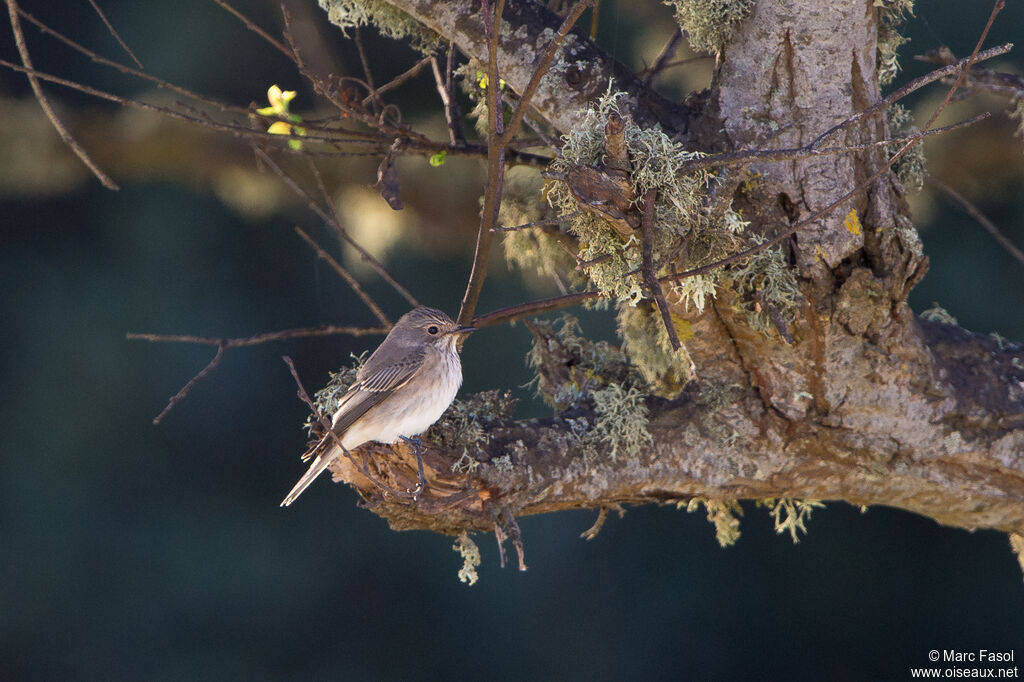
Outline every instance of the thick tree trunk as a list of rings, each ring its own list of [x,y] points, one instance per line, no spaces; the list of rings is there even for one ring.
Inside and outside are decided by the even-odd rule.
[[[885,173],[866,190],[798,232],[789,247],[805,302],[792,328],[793,344],[752,331],[727,291],[700,317],[680,308],[672,312],[689,319],[696,336],[686,344],[697,367],[697,378],[677,400],[649,399],[651,445],[636,457],[596,458],[583,454],[568,418],[489,425],[473,471],[450,473],[458,455],[428,447],[424,458],[431,487],[415,500],[383,494],[347,461],[335,473],[354,484],[395,528],[426,528],[446,532],[492,528],[498,513],[529,514],[565,509],[706,498],[811,498],[900,507],[958,527],[1024,532],[1024,352],[1021,347],[942,324],[918,320],[906,306],[906,295],[927,267],[894,174]],[[760,0],[725,52],[701,111],[684,121],[685,110],[663,102],[582,38],[575,38],[565,48],[580,67],[554,69],[544,94],[535,100],[538,111],[562,131],[607,86],[609,74],[631,95],[631,111],[638,121],[659,123],[671,133],[706,151],[800,147],[880,99],[875,72],[875,8],[869,0],[823,4],[809,0]],[[827,206],[885,166],[885,152],[879,150],[751,166],[761,177],[735,198],[755,230],[771,236]],[[560,20],[526,2],[511,2],[501,44],[500,73],[515,89],[524,86],[546,30],[556,28]],[[390,0],[477,59],[486,59],[478,13],[469,12],[470,0]],[[415,487],[415,462],[404,448],[398,457],[370,458],[374,476],[401,490]],[[886,128],[881,111],[829,138],[830,146],[884,140]]]

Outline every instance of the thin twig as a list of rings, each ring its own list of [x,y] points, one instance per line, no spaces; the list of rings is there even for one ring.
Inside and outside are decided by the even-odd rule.
[[[453,70],[455,53],[454,42],[449,42],[446,60],[445,72],[442,76],[437,55],[431,56],[431,64],[436,86],[444,108],[450,140],[453,145],[465,144],[465,138],[461,124],[461,112],[454,95],[452,74]]]
[[[304,154],[352,156],[375,155],[388,149],[396,137],[379,132],[351,130],[340,127],[328,127],[309,122],[303,123],[308,132],[303,136],[289,136],[271,133],[238,124],[217,122],[201,116],[191,115],[165,107],[116,95],[48,73],[0,59],[0,66],[122,106],[146,111],[184,122],[231,134],[242,139],[269,141],[279,143],[292,139],[304,142],[322,142],[336,147],[341,144],[355,144],[377,147],[378,151],[366,154],[342,150],[321,152],[303,151]],[[443,150],[450,156],[479,158],[486,156],[486,144],[451,145],[420,136],[408,138],[405,144],[408,152],[432,154]],[[159,80],[111,62],[112,66],[132,75],[152,80],[158,84],[200,101],[214,105],[225,111],[249,115],[249,110],[229,107]],[[515,149],[506,149],[506,160],[510,164],[544,167],[551,161],[551,157]],[[316,130],[324,131],[323,135],[314,134]],[[407,132],[399,132],[396,136],[404,136]]]
[[[581,0],[565,17],[557,33],[548,44],[543,55],[533,70],[530,80],[521,94],[519,102],[511,116],[503,136],[505,144],[512,139],[516,134],[542,78],[547,72],[566,35],[586,8],[593,5],[594,0]],[[496,48],[497,41],[495,36],[494,43]],[[501,23],[499,14],[497,22]]]
[[[404,287],[364,248],[353,239],[334,216],[323,210],[293,178],[284,171],[268,154],[253,144],[253,152],[295,193],[306,202],[313,211],[344,240],[355,248],[366,262],[387,282],[415,308],[420,305],[416,298]]]
[[[578,210],[570,213],[551,218],[513,226],[499,226],[491,228],[491,232],[498,233],[509,232],[527,229],[535,227],[558,225],[581,214],[582,211]]]
[[[158,425],[164,417],[175,405],[186,397],[194,386],[213,371],[220,363],[224,355],[226,346],[219,343],[217,351],[213,359],[201,370],[186,383],[175,395],[171,397],[168,403],[164,408],[152,421],[153,425]]]
[[[505,144],[503,121],[504,112],[497,64],[498,44],[502,14],[505,0],[498,0],[492,14],[488,0],[482,0],[482,13],[484,34],[488,44],[488,81],[485,93],[488,124],[488,152],[486,184],[472,267],[460,308],[458,323],[466,326],[473,317],[486,275],[492,239],[491,228],[497,225],[503,188]]]
[[[92,51],[45,24],[32,15],[19,8],[18,13],[24,20],[36,26],[41,33],[50,36],[90,59],[92,62],[104,65],[117,70],[125,74],[152,82],[159,88],[166,89],[189,98],[217,108],[221,111],[247,115],[248,109],[241,107],[234,107],[204,96],[166,81],[144,71],[124,65],[102,56]],[[40,75],[42,80],[48,80]]]
[[[472,319],[472,326],[479,328],[507,322],[548,312],[574,306],[588,301],[592,301],[602,297],[602,293],[598,291],[587,291],[523,303],[499,309]]]
[[[300,227],[295,226],[295,231],[316,253],[319,258],[327,263],[354,291],[374,314],[384,327],[390,329],[393,324],[377,304],[365,291],[356,279]]]
[[[409,80],[417,76],[431,61],[432,57],[424,57],[418,61],[410,68],[390,81],[381,86],[374,91],[374,95],[365,97],[362,103],[364,107],[374,98],[379,99],[380,95],[385,93],[400,86]]]
[[[685,173],[708,168],[743,165],[753,162],[774,162],[806,159],[821,156],[842,154],[899,144],[913,143],[926,137],[943,133],[972,124],[988,116],[988,112],[944,127],[923,130],[906,136],[859,144],[839,147],[815,148],[813,143],[797,148],[770,150],[743,150],[700,157],[684,162],[680,166],[680,172]]]
[[[922,128],[926,130],[930,128],[953,98],[954,94],[963,82],[968,72],[976,61],[981,47],[985,40],[993,24],[996,16],[1005,6],[1005,0],[996,0],[987,22],[971,54],[963,64],[959,71],[959,75],[941,103],[935,110]],[[908,149],[913,143],[908,143],[904,150]]]
[[[378,104],[380,100],[374,84],[374,81],[366,52],[362,42],[360,27],[357,25],[354,30],[353,41],[357,49],[363,71],[366,84],[370,94],[362,101],[364,107],[369,101]]]
[[[911,81],[876,103],[838,123],[820,135],[807,146],[814,147],[833,133],[850,125],[867,116],[887,107],[926,85],[958,72],[969,63],[978,63],[1007,53],[1013,49],[1013,43],[1006,43],[978,53],[972,62],[969,58],[961,60],[956,63],[933,71]]]
[[[173,335],[146,333],[126,333],[127,340],[139,340],[157,343],[181,343],[218,346],[226,349],[251,346],[293,339],[334,335],[347,335],[357,337],[369,335],[384,335],[390,330],[386,327],[360,327],[336,325],[325,325],[314,328],[300,328],[276,331],[245,337],[227,338],[205,337],[189,335]]]
[[[723,266],[743,261],[755,254],[766,250],[781,243],[806,226],[820,219],[858,193],[866,189],[891,168],[894,163],[906,153],[921,136],[919,135],[905,145],[890,158],[883,167],[852,189],[841,196],[823,209],[817,211],[807,218],[794,224],[771,239],[712,263],[685,271],[673,273],[659,278],[660,282],[677,281],[690,277],[707,273]],[[967,121],[944,128],[950,129],[982,120],[991,116],[987,111]]]
[[[657,194],[657,188],[651,188],[646,194],[643,200],[642,229],[642,278],[656,303],[673,349],[678,351],[682,345],[672,320],[670,311],[661,286],[656,275],[653,253],[654,249],[654,226],[655,202]]]
[[[669,66],[669,61],[675,53],[682,40],[682,31],[680,27],[676,26],[671,36],[650,68],[645,71],[643,77],[643,82],[645,86],[650,87],[654,79],[665,69]]]
[[[35,75],[26,71],[30,85],[36,98],[47,117],[63,141],[80,159],[106,188],[113,190],[119,190],[118,185],[101,169],[92,160],[86,152],[71,135],[59,118],[43,92],[38,79]],[[25,69],[34,71],[33,64],[25,42],[19,18],[18,6],[16,0],[6,0],[10,19],[17,49]]]
[[[969,200],[960,194],[951,187],[934,176],[929,174],[929,181],[956,203],[969,215],[991,234],[994,239],[1012,256],[1024,265],[1024,253],[1008,239],[1002,231]]]
[[[136,56],[124,41],[107,18],[95,0],[88,0],[96,13],[107,28],[109,32],[132,60],[140,69],[144,68],[142,64]]]
[[[219,6],[234,16],[239,20],[251,31],[255,33],[276,49],[286,56],[290,60],[294,62],[295,58],[291,51],[261,28],[255,24],[247,17],[230,5],[224,0],[212,0]]]

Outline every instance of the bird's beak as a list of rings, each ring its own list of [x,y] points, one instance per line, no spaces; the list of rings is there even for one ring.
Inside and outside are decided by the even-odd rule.
[[[460,336],[464,336],[476,331],[477,329],[476,327],[468,326],[460,326],[448,333]]]

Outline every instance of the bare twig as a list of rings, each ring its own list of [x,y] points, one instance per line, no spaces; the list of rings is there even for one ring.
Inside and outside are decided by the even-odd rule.
[[[772,162],[798,160],[821,156],[842,154],[899,144],[914,143],[926,137],[940,134],[975,123],[989,115],[986,113],[940,128],[925,129],[913,134],[902,137],[839,147],[816,148],[813,142],[803,147],[772,150],[744,150],[733,152],[728,152],[691,159],[680,164],[680,172],[684,173],[696,170],[718,167],[744,165],[754,162]]]
[[[488,122],[488,152],[486,184],[472,267],[460,308],[458,322],[464,326],[472,319],[486,275],[492,238],[491,228],[497,225],[503,188],[505,145],[503,121],[503,106],[497,65],[498,43],[504,0],[498,0],[492,14],[489,1],[482,0],[484,35],[488,42],[488,82],[485,92]]]
[[[146,333],[126,333],[127,340],[139,340],[157,343],[180,343],[217,346],[226,349],[251,346],[293,339],[333,335],[347,335],[357,337],[369,335],[385,335],[390,329],[386,327],[360,327],[336,325],[325,325],[314,328],[300,328],[276,331],[245,337],[227,338],[205,337],[189,335],[173,335]]]
[[[771,239],[712,263],[685,271],[673,273],[659,278],[660,282],[675,281],[698,275],[705,274],[723,266],[744,261],[752,255],[766,250],[783,242],[801,229],[823,217],[858,193],[868,188],[916,143],[929,131],[925,130],[916,135],[908,137],[909,141],[888,160],[885,165],[868,178],[824,208],[817,211],[807,218],[794,224]],[[988,111],[965,121],[932,131],[937,132],[971,124],[989,117]]]
[[[96,13],[107,28],[109,32],[115,39],[125,52],[140,69],[144,68],[140,61],[124,41],[112,25],[96,2],[95,0],[88,0]]]
[[[963,82],[967,73],[978,58],[979,51],[991,28],[997,15],[1005,6],[1005,0],[996,0],[985,26],[970,56],[963,62],[956,80],[942,101],[921,129],[925,130],[929,129],[950,102],[957,90]],[[913,143],[908,143],[900,153],[910,148]]]
[[[384,327],[390,329],[392,322],[376,303],[365,291],[354,277],[304,231],[296,225],[295,231],[316,253],[319,258],[327,263],[353,290],[363,301]]]
[[[93,62],[104,65],[131,76],[146,80],[155,84],[159,88],[166,89],[192,99],[217,108],[222,111],[236,113],[242,115],[248,114],[248,109],[240,107],[232,107],[212,98],[208,98],[185,88],[173,84],[143,71],[129,67],[99,55],[45,24],[30,14],[19,8],[18,13],[23,19],[37,27],[42,34],[50,36],[85,56]],[[50,80],[44,76],[37,74],[42,80]]]
[[[541,220],[513,226],[499,226],[491,228],[491,231],[497,233],[509,232],[538,227],[558,225],[579,215],[582,212],[578,210],[567,214],[548,219]]]
[[[588,291],[523,303],[499,309],[472,319],[472,325],[476,327],[490,326],[569,307],[600,298],[602,294],[597,291]]]
[[[452,76],[454,65],[455,51],[454,42],[449,42],[446,59],[445,72],[442,76],[439,61],[437,54],[431,57],[431,65],[438,93],[443,103],[450,140],[453,145],[465,144],[465,139],[461,124],[461,112],[454,95],[454,85]]]
[[[1002,231],[969,200],[960,194],[951,187],[934,176],[929,175],[929,181],[956,203],[990,233],[995,240],[1012,256],[1024,265],[1024,253],[1008,239]]]
[[[482,7],[484,34],[488,44],[488,87],[486,91],[488,110],[488,167],[487,182],[473,265],[459,312],[459,324],[468,324],[473,317],[486,274],[493,227],[497,225],[502,193],[505,151],[522,122],[531,100],[567,33],[585,9],[592,4],[593,0],[581,0],[565,18],[556,36],[549,42],[517,104],[506,127],[503,120],[503,108],[499,76],[497,68],[498,41],[504,0],[498,0],[492,16],[488,0],[483,0]]]
[[[255,24],[247,17],[230,5],[224,0],[212,0],[219,6],[234,16],[246,26],[251,31],[255,33],[272,46],[283,54],[290,60],[294,62],[295,58],[294,54],[284,45],[274,38],[261,28]]]
[[[645,85],[649,87],[657,76],[666,68],[670,65],[670,60],[675,53],[682,40],[682,31],[680,27],[676,26],[671,36],[652,65],[643,72],[643,81]]]
[[[594,5],[594,0],[581,0],[565,17],[557,33],[546,46],[544,53],[533,70],[530,80],[520,96],[519,102],[511,116],[506,129],[503,142],[507,144],[516,134],[542,78],[547,72],[564,38],[586,8]],[[494,41],[495,53],[497,45],[496,36]],[[495,22],[500,24],[500,14]],[[490,82],[496,84],[498,80]],[[503,4],[503,0],[498,1]]]
[[[28,76],[31,88],[45,114],[66,145],[74,152],[104,186],[112,190],[119,190],[118,186],[89,156],[71,135],[59,118],[43,92],[38,79],[34,74],[28,72],[35,70],[25,41],[20,22],[18,6],[16,0],[6,0],[10,19],[17,49]]]
[[[158,425],[169,411],[179,402],[185,398],[196,384],[211,373],[220,363],[224,355],[226,345],[219,344],[216,354],[210,362],[184,385],[175,395],[171,397],[168,403],[164,408],[152,421],[153,425]]]
[[[653,254],[654,248],[654,218],[657,190],[653,187],[646,194],[643,200],[642,233],[642,277],[659,310],[671,344],[674,350],[679,350],[682,345],[671,318],[671,314],[660,283],[657,278],[656,274]]]
[[[815,147],[827,137],[867,116],[885,108],[924,86],[947,77],[964,69],[967,65],[990,59],[1007,53],[1013,49],[1013,43],[1006,43],[973,55],[974,59],[968,58],[961,60],[956,63],[933,71],[911,81],[876,103],[840,122],[824,132],[807,146]]]
[[[592,526],[580,535],[581,538],[589,541],[596,538],[606,521],[608,514],[608,507],[602,505],[599,510],[598,516]]]
[[[417,76],[427,65],[431,63],[431,57],[424,57],[406,71],[400,74],[390,81],[384,84],[375,90],[373,95],[367,96],[362,102],[365,107],[374,98],[379,99],[380,95],[385,93],[400,86],[409,80]]]
[[[313,211],[344,240],[354,247],[366,262],[386,281],[415,308],[420,305],[416,298],[404,287],[367,251],[353,239],[334,216],[323,210],[293,178],[284,171],[268,154],[253,144],[253,152],[295,193],[302,198]]]

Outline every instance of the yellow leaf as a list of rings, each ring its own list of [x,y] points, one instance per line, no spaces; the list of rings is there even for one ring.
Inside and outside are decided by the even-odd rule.
[[[862,227],[858,217],[856,209],[851,209],[844,220],[844,226],[850,234],[859,235],[862,233]]]
[[[291,135],[292,125],[284,121],[277,121],[268,128],[267,132],[271,134],[282,135]]]

